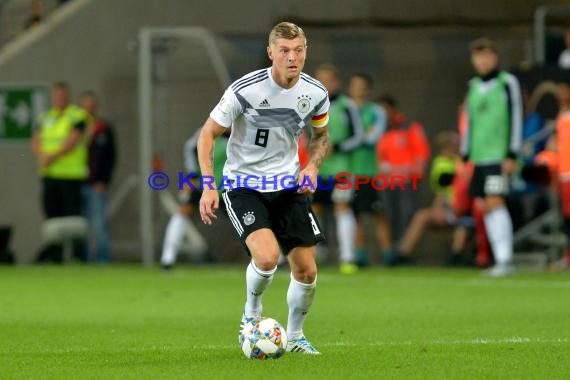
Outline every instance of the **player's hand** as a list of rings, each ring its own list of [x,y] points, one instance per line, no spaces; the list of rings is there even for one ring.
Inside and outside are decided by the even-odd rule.
[[[215,213],[219,207],[219,196],[217,190],[209,189],[204,189],[200,201],[200,215],[202,220],[204,224],[211,225],[214,219],[218,219]]]
[[[317,181],[318,169],[313,165],[309,164],[300,172],[298,182],[299,187],[297,191],[299,193],[308,195],[314,193],[317,188]]]
[[[503,174],[509,176],[515,173],[516,167],[516,162],[515,160],[511,158],[507,158],[502,164],[502,170]]]

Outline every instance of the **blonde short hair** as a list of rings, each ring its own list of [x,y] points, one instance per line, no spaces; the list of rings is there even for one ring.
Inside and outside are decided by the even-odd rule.
[[[278,38],[283,38],[291,40],[300,37],[304,39],[306,46],[307,44],[307,40],[304,32],[302,28],[293,23],[289,22],[281,22],[273,27],[269,35],[269,45],[273,45]]]

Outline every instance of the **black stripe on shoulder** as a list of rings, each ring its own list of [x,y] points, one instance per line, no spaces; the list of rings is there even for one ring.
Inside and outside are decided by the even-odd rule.
[[[252,73],[246,77],[238,80],[231,85],[232,89],[236,88],[242,84],[246,82],[250,81],[262,75],[264,74],[262,73],[267,73],[267,69],[262,69],[256,71]]]
[[[302,72],[301,75],[301,77],[306,78],[308,80],[313,82],[318,85],[322,85],[319,81],[307,74]]]
[[[317,87],[323,91],[326,95],[327,91],[326,88],[322,85],[317,82],[311,80],[305,77],[301,77],[302,79],[303,80],[310,84],[311,84]]]
[[[306,74],[302,73],[301,76],[301,77],[309,83],[311,83],[320,88],[326,92],[326,88],[319,82],[313,78]]]
[[[237,93],[243,89],[252,85],[268,79],[268,75],[266,73],[265,75],[258,77],[254,80],[252,81],[246,82],[239,86],[234,89],[233,88],[234,93]]]

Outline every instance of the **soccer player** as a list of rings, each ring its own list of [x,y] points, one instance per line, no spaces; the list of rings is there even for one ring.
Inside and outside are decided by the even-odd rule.
[[[331,176],[336,179],[338,174],[344,172],[352,174],[352,155],[355,149],[359,147],[363,141],[364,133],[358,107],[348,96],[341,93],[341,80],[338,70],[333,66],[328,64],[319,66],[315,73],[316,78],[323,84],[329,93],[330,107],[330,115],[329,128],[331,140],[333,147],[332,151],[323,164],[319,172],[323,180],[323,186],[317,191],[313,200],[315,204],[315,210],[322,219],[324,213],[323,206],[333,205],[336,224],[336,233],[340,254],[340,271],[344,274],[354,274],[358,269],[355,248],[356,220],[351,204],[354,192],[354,188],[340,188],[333,179],[333,184],[328,183]]]
[[[311,210],[308,196],[315,191],[318,170],[330,146],[327,129],[329,101],[327,91],[319,82],[302,72],[307,52],[307,42],[303,30],[295,24],[282,21],[270,31],[267,52],[272,63],[271,67],[252,72],[233,83],[225,92],[203,127],[198,142],[199,163],[203,175],[213,175],[212,153],[214,140],[228,128],[232,128],[227,150],[228,155],[224,170],[224,185],[227,190],[222,193],[229,217],[238,235],[252,259],[246,270],[246,304],[240,327],[240,341],[243,326],[247,323],[260,319],[262,315],[262,295],[272,281],[281,251],[287,256],[291,269],[291,278],[287,296],[289,309],[287,331],[289,340],[287,351],[311,354],[320,354],[303,334],[303,325],[315,294],[317,271],[315,259],[316,243],[324,240],[324,236]],[[218,192],[205,186],[200,202],[200,214],[205,224],[212,224],[220,202]],[[297,140],[303,129],[310,125],[313,130],[309,162],[302,171],[299,167]]]
[[[499,59],[496,44],[489,39],[481,38],[471,43],[471,60],[478,76],[469,82],[467,101],[467,115],[468,121],[467,132],[462,135],[461,151],[463,158],[471,160],[474,164],[474,171],[470,186],[470,194],[474,197],[484,198],[485,208],[484,222],[494,256],[496,265],[489,270],[488,275],[496,277],[514,273],[513,260],[513,231],[511,217],[506,207],[505,199],[508,189],[508,176],[512,175],[516,167],[515,157],[521,148],[523,111],[520,88],[517,80],[513,75],[498,70]]]
[[[373,86],[373,80],[368,74],[358,73],[351,76],[348,87],[348,94],[358,107],[365,135],[359,147],[353,152],[352,163],[353,168],[352,173],[356,175],[367,176],[371,179],[378,174],[378,169],[376,155],[376,146],[380,138],[387,128],[387,116],[383,108],[371,101],[371,97]],[[368,263],[368,257],[364,249],[364,233],[363,214],[372,214],[374,218],[376,236],[379,246],[386,252],[391,251],[393,247],[389,222],[383,209],[379,194],[370,183],[360,184],[354,195],[353,207],[357,218],[356,238],[355,243],[358,264],[364,266]]]
[[[193,190],[190,186],[185,184],[183,189],[179,194],[179,201],[180,203],[179,212],[172,215],[166,229],[161,258],[161,265],[164,270],[168,270],[172,268],[175,263],[185,233],[189,230],[198,235],[194,237],[203,239],[195,228],[190,218],[195,213],[195,207],[198,207],[201,194],[200,190]],[[200,129],[198,129],[193,136],[186,141],[184,147],[184,165],[187,173],[195,173],[199,174],[199,170],[197,156],[197,145]],[[226,149],[228,133],[226,133],[217,140],[214,150],[214,161],[217,166],[222,166],[226,159]],[[215,175],[216,180],[222,178],[222,171],[216,168]],[[199,182],[197,178],[193,177],[191,181],[195,188],[199,188]]]

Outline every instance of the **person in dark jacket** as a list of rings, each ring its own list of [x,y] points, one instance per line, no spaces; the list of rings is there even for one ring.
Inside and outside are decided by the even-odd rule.
[[[95,93],[88,91],[81,95],[80,104],[92,117],[93,123],[89,126],[87,135],[89,175],[85,191],[85,214],[89,221],[95,249],[88,249],[90,259],[102,263],[108,263],[111,259],[111,239],[107,214],[108,198],[108,189],[115,164],[116,154],[113,128],[109,122],[100,118],[98,114],[98,100]]]

